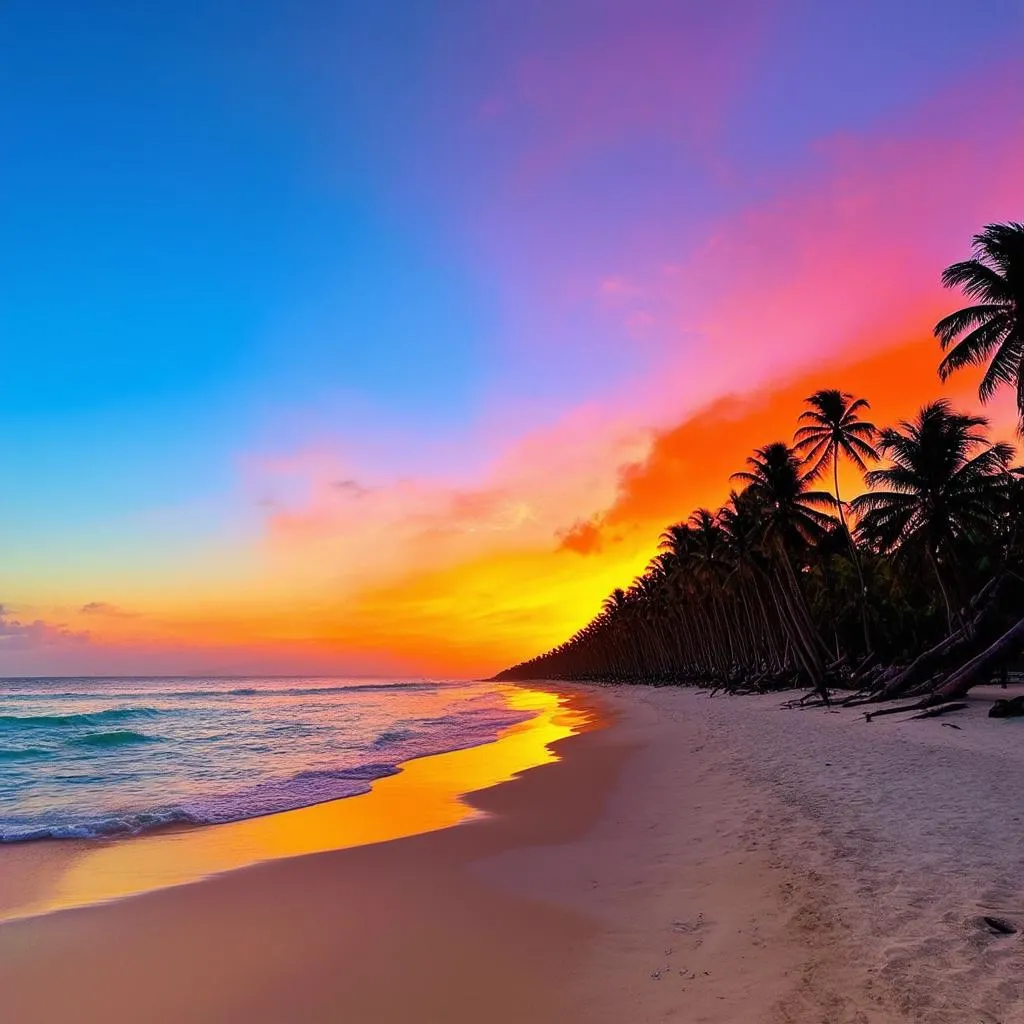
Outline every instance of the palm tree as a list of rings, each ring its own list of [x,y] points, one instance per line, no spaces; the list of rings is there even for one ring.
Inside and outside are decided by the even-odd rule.
[[[766,535],[776,536],[785,545],[816,542],[835,521],[817,506],[833,507],[836,501],[829,492],[809,491],[808,485],[813,476],[803,471],[801,461],[793,449],[780,440],[758,449],[747,460],[748,470],[733,474],[733,478],[747,484],[747,488],[762,501],[762,522]]]
[[[975,303],[946,316],[935,325],[934,332],[947,352],[939,367],[939,375],[944,381],[956,370],[968,365],[988,365],[979,387],[981,401],[988,401],[1002,384],[1015,388],[1020,425],[1024,431],[1024,223],[1011,222],[1004,224],[990,224],[973,239],[973,258],[947,266],[941,277],[945,287],[959,287]]]
[[[902,421],[897,428],[888,428],[880,434],[879,452],[892,462],[888,467],[869,471],[865,478],[870,491],[854,499],[852,506],[860,518],[858,532],[883,553],[895,552],[903,556],[923,555],[934,571],[945,606],[950,630],[956,618],[963,622],[949,591],[958,587],[957,546],[962,540],[987,535],[1010,482],[1009,468],[1014,447],[1004,443],[992,445],[983,431],[987,424],[985,418],[955,413],[946,400],[937,401],[923,407],[914,421]]]
[[[699,527],[692,522],[695,517],[700,523],[700,517],[695,513],[690,522],[672,524],[661,534],[659,547],[663,553],[671,557],[674,568],[674,586],[677,602],[685,608],[685,619],[681,626],[691,634],[690,646],[699,651],[699,666],[705,674],[727,673],[729,660],[724,653],[725,637],[717,613],[717,606],[706,591],[709,579],[705,562],[713,527],[711,523],[704,521],[705,533],[702,544]]]
[[[794,435],[794,448],[804,458],[809,480],[819,478],[831,467],[836,504],[840,520],[857,574],[860,588],[859,602],[866,653],[871,654],[871,643],[867,616],[866,591],[861,564],[847,521],[839,487],[838,466],[841,455],[847,457],[863,473],[867,470],[866,461],[877,462],[878,454],[872,444],[878,432],[874,424],[861,419],[859,413],[871,407],[867,401],[836,389],[824,389],[815,392],[804,401],[811,407],[799,416],[800,425]]]
[[[758,641],[757,648],[762,663],[768,659],[779,672],[787,665],[786,651],[779,644],[780,632],[786,632],[772,616],[763,594],[766,576],[764,569],[764,555],[760,542],[761,525],[760,502],[749,489],[740,493],[731,490],[727,503],[717,513],[730,574],[730,581],[737,592],[739,602],[744,609],[749,625],[750,634]]]
[[[862,472],[866,471],[866,461],[877,461],[878,455],[872,443],[878,433],[874,424],[860,419],[859,412],[871,407],[866,400],[835,389],[822,389],[805,399],[810,408],[799,415],[800,426],[796,429],[794,448],[804,459],[807,479],[817,479],[831,467],[833,474],[834,493],[841,521],[846,525],[839,489],[838,474],[839,457],[845,454]]]
[[[827,701],[828,697],[824,677],[822,653],[826,650],[813,624],[793,567],[793,555],[805,554],[809,546],[820,540],[835,521],[817,506],[834,506],[835,500],[830,493],[808,490],[809,476],[802,471],[800,458],[783,442],[775,442],[756,450],[747,460],[748,470],[734,474],[734,478],[746,482],[749,496],[758,502],[763,546],[776,562],[780,583],[773,592],[782,620],[790,622],[792,638],[807,673]]]

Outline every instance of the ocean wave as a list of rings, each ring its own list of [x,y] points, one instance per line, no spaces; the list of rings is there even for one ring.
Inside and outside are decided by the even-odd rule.
[[[119,747],[133,744],[158,742],[160,738],[129,730],[115,730],[103,732],[90,733],[70,739],[69,744],[75,746],[83,746],[105,748]]]
[[[65,821],[42,825],[31,823],[9,825],[0,831],[0,844],[55,839],[125,838],[170,825],[219,825],[297,809],[365,793],[374,781],[397,773],[401,770],[393,763],[374,762],[343,769],[303,771],[287,779],[261,783],[247,790],[145,812],[118,813],[75,821]]]
[[[371,745],[377,749],[386,746],[405,741],[417,735],[413,730],[402,728],[397,729],[387,730],[380,733],[373,741]]]
[[[63,691],[40,689],[4,691],[3,700],[74,699],[137,699],[142,700],[176,698],[204,698],[254,696],[306,696],[355,692],[408,691],[412,692],[436,689],[447,684],[440,682],[418,680],[420,681],[395,682],[351,683],[326,686],[300,686],[296,687],[276,686],[272,688],[242,687],[229,689],[191,688],[162,689],[144,688],[123,688],[113,693],[101,690]]]
[[[146,691],[146,696],[194,698],[249,696],[306,696],[327,695],[344,693],[375,692],[396,690],[407,691],[433,690],[440,684],[419,682],[401,683],[348,684],[332,686],[281,688],[245,688],[225,690],[181,690],[161,692]]]
[[[50,752],[44,748],[30,747],[23,748],[0,748],[0,762],[9,761],[29,760],[48,757]]]
[[[89,839],[130,837],[158,828],[176,825],[200,825],[208,823],[197,819],[183,808],[175,807],[166,810],[99,817],[78,822],[57,823],[50,825],[27,825],[9,827],[0,832],[0,843],[28,842],[51,839]]]
[[[283,680],[211,680],[198,680],[199,690],[176,690],[185,680],[159,682],[160,692],[110,694],[105,703],[81,703],[88,695],[76,692],[77,703],[1,704],[0,727],[0,842],[132,835],[168,825],[216,825],[300,808],[366,793],[377,780],[395,774],[410,760],[491,742],[506,727],[531,715],[508,707],[501,695],[474,685],[461,687],[435,681],[318,682],[298,679],[293,689]],[[440,694],[442,699],[424,701],[417,691]],[[175,689],[178,699],[156,700]],[[170,748],[181,754],[171,759],[162,753]],[[262,701],[263,695],[285,698]]]
[[[291,782],[305,783],[327,781],[374,781],[398,773],[400,769],[394,764],[387,762],[378,762],[359,765],[350,768],[330,770],[309,770],[301,772],[292,777]]]
[[[162,714],[161,710],[150,707],[130,707],[109,709],[97,712],[74,713],[53,715],[0,715],[0,729],[29,728],[58,728],[80,726],[96,726],[125,721],[154,718]]]

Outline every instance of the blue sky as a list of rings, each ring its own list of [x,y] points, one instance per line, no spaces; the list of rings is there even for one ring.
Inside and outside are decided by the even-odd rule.
[[[266,531],[264,498],[281,480],[252,481],[258,462],[331,448],[351,471],[375,485],[422,475],[467,483],[501,459],[511,431],[552,427],[582,407],[605,408],[611,422],[623,387],[647,387],[667,363],[684,365],[697,328],[668,317],[645,335],[611,313],[601,283],[651,276],[674,261],[699,260],[703,247],[747,211],[825,174],[835,140],[885,138],[934,129],[923,113],[961,82],[977,83],[1020,53],[1024,7],[1014,0],[837,3],[731,0],[713,5],[663,0],[306,2],[14,2],[0,7],[0,355],[0,474],[7,483],[0,518],[14,603],[61,590],[58,580],[194,571],[204,579],[225,559],[242,575]]]

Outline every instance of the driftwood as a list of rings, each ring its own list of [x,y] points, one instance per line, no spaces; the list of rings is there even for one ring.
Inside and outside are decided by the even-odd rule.
[[[935,704],[923,700],[913,704],[884,708],[873,711],[863,712],[865,721],[870,722],[877,717],[913,711],[925,711],[930,708],[934,708]]]
[[[955,703],[945,704],[935,707],[912,716],[913,719],[923,719],[937,717],[955,711],[966,709],[969,705],[963,702],[957,702]]]

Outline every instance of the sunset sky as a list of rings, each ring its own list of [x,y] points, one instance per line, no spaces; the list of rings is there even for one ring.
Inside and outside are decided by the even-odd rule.
[[[663,525],[726,498],[729,477],[755,445],[790,438],[803,396],[822,386],[866,395],[880,424],[909,414],[933,396],[974,403],[970,376],[939,385],[932,324],[958,301],[938,284],[942,267],[969,254],[971,235],[989,221],[1024,218],[1024,6],[1019,0],[822,2],[818,0],[500,0],[68,2],[11,0],[0,8],[0,675],[216,673],[488,674],[562,640],[647,563]],[[1001,435],[1012,436],[1012,414],[998,404],[987,410]]]

